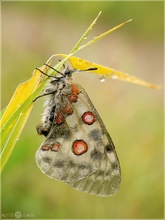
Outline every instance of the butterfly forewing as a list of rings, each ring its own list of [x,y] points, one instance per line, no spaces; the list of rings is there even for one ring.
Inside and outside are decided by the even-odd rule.
[[[59,85],[60,89],[56,93],[51,95],[51,103],[55,103],[49,109],[49,113],[53,114],[53,120],[51,117],[50,129],[46,137],[46,139],[42,144],[36,154],[36,160],[39,167],[45,174],[54,179],[63,181],[74,188],[83,191],[101,196],[109,196],[117,192],[120,182],[121,175],[120,172],[120,166],[114,145],[101,119],[88,96],[84,89],[79,84],[74,84],[69,80],[60,80]],[[43,129],[45,125],[43,123],[42,128]],[[64,83],[64,87],[60,85]]]

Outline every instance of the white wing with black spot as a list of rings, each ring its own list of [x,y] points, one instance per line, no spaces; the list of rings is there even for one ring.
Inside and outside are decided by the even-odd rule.
[[[79,84],[67,84],[66,87],[71,87],[65,91],[71,91],[71,94],[61,90],[60,97],[55,97],[56,106],[60,106],[58,110],[56,108],[54,122],[46,139],[39,149],[36,154],[36,160],[39,167],[43,172],[51,178],[65,182],[69,185],[78,190],[79,190],[101,196],[110,196],[117,192],[120,184],[121,177],[119,161],[115,149],[114,145],[101,119],[84,89]],[[65,107],[68,103],[71,110],[69,114],[66,114]]]

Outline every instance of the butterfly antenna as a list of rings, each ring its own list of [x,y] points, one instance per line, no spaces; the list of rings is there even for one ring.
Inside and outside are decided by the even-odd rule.
[[[76,69],[72,71],[77,72],[81,72],[86,71],[97,70],[99,68],[94,67],[93,68],[89,68],[84,70],[79,69],[81,70],[76,70]]]
[[[63,68],[65,69],[65,64],[63,64]],[[61,62],[61,59],[58,60]]]
[[[64,76],[66,75],[61,72],[55,69],[51,66],[45,63],[43,64],[45,65],[52,69],[63,76]],[[58,78],[58,77],[57,76],[57,78]]]

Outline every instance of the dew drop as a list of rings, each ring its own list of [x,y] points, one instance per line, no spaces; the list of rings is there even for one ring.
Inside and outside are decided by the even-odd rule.
[[[99,79],[100,79],[100,82],[105,82],[105,76],[101,75]]]
[[[86,37],[82,38],[85,40],[88,38]]]
[[[114,76],[113,74],[112,79],[118,79],[119,77],[115,75]]]

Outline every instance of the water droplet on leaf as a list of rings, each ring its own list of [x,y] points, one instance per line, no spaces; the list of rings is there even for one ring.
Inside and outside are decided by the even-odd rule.
[[[100,78],[100,82],[105,82],[105,76],[101,75]]]
[[[118,79],[118,76],[114,75],[113,74],[112,79]]]

